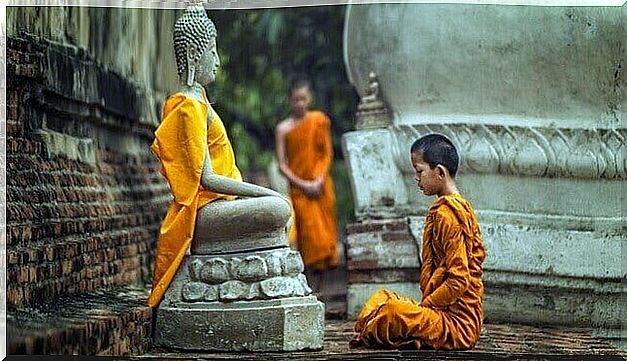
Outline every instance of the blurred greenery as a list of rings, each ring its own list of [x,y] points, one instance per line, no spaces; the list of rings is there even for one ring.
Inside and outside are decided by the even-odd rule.
[[[265,171],[270,163],[274,154],[274,129],[277,123],[288,115],[287,88],[290,77],[295,74],[304,74],[312,79],[315,93],[313,108],[322,110],[331,117],[335,159],[332,174],[336,185],[338,220],[341,227],[353,218],[352,195],[341,149],[341,135],[352,129],[358,96],[347,78],[343,57],[342,42],[345,6],[311,6],[307,7],[244,10],[209,10],[208,14],[215,24],[218,31],[217,43],[221,64],[216,81],[208,90],[210,98],[224,122],[235,150],[238,166],[245,172]]]

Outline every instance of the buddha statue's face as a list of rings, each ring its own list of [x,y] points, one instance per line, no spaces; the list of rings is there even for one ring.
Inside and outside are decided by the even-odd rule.
[[[207,48],[202,54],[197,64],[196,77],[197,82],[204,86],[209,84],[215,81],[216,77],[217,71],[220,65],[220,60],[217,51],[215,36],[211,41]]]

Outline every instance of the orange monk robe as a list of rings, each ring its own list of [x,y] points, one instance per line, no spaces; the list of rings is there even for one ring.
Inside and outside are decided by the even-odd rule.
[[[288,243],[290,247],[295,248],[297,248],[298,236],[296,228],[296,224],[295,219],[296,218],[294,208],[295,207],[291,206],[291,214],[292,220],[290,224],[289,228],[287,232]],[[290,204],[292,204],[291,198],[290,200]],[[289,195],[287,197],[289,200]]]
[[[161,172],[167,180],[174,198],[170,205],[161,227],[156,253],[152,292],[147,302],[152,308],[159,304],[191,244],[195,225],[197,209],[217,199],[234,199],[234,197],[222,195],[205,190],[200,183],[206,148],[209,146],[209,152],[214,173],[242,181],[241,175],[235,164],[234,153],[221,120],[208,104],[185,96],[180,92],[167,99],[164,108],[162,121],[155,133],[155,139],[151,147],[162,163]],[[212,120],[208,130],[207,111],[211,109]]]
[[[402,297],[388,290],[383,289],[374,294],[365,304],[356,321],[355,330],[359,334],[350,344],[387,348],[416,347],[423,343],[436,349],[459,350],[472,348],[479,339],[483,318],[482,300],[483,296],[482,269],[485,253],[479,227],[472,206],[460,195],[454,194],[438,198],[428,212],[423,235],[420,286],[423,295],[420,303],[408,298]]]
[[[321,195],[317,198],[309,198],[300,188],[290,185],[290,197],[293,203],[296,221],[297,245],[306,267],[320,270],[336,267],[338,263],[337,238],[337,228],[335,214],[335,194],[333,182],[329,172],[333,157],[333,151],[330,130],[330,120],[325,114],[319,111],[308,111],[301,123],[285,135],[285,150],[288,166],[296,176],[306,180],[313,180],[320,176],[324,177]]]

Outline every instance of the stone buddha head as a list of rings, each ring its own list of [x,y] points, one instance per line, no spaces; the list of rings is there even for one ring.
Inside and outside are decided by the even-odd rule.
[[[177,72],[181,81],[190,87],[196,82],[202,85],[207,85],[215,80],[217,69],[220,64],[216,46],[217,31],[212,21],[208,18],[205,10],[203,6],[199,4],[194,4],[187,7],[184,14],[175,22],[173,40],[177,67]]]

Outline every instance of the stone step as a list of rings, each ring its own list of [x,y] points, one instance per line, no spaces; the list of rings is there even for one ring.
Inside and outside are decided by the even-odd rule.
[[[126,355],[141,354],[151,350],[152,309],[144,304],[150,289],[146,284],[138,286],[126,286],[100,290],[96,292],[62,297],[34,308],[9,309],[7,313],[7,350],[9,355]]]

